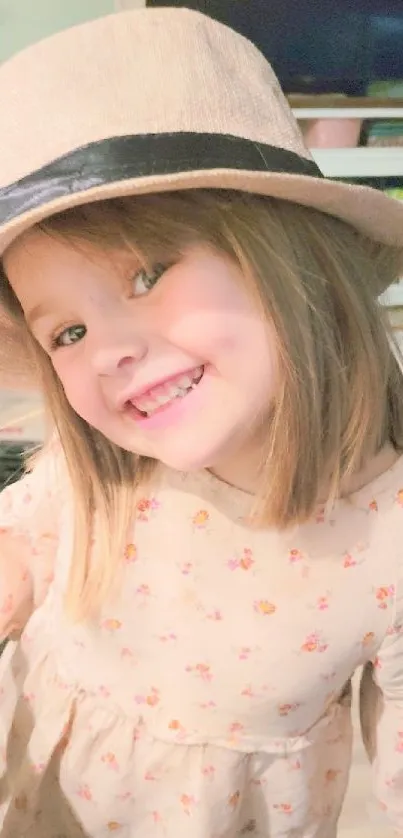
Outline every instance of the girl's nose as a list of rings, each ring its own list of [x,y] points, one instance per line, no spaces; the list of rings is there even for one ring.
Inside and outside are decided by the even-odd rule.
[[[125,372],[129,372],[144,358],[147,353],[147,345],[145,340],[131,333],[130,335],[123,334],[124,329],[122,329],[119,335],[119,330],[112,336],[105,337],[101,340],[94,341],[90,341],[89,351],[92,366],[96,374],[101,377],[112,377]]]

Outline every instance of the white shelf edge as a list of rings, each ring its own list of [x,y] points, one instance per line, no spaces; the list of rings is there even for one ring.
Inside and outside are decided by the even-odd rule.
[[[346,119],[350,118],[369,119],[403,119],[403,108],[345,108],[341,107],[337,108],[301,108],[292,108],[295,117],[298,119],[325,119],[342,118]]]
[[[386,307],[391,308],[403,307],[403,278],[399,283],[395,283],[388,288],[386,290],[379,298],[379,302]]]
[[[310,149],[312,156],[325,175],[331,177],[349,178],[372,177],[403,177],[403,146],[401,147],[385,147],[379,148],[364,147],[360,148]]]

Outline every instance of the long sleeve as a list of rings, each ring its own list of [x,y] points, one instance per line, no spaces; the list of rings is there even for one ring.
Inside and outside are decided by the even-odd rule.
[[[60,491],[57,473],[57,457],[52,446],[45,453],[40,455],[31,472],[27,474],[18,482],[5,489],[0,495],[0,641],[15,632],[21,631],[32,612],[44,600],[52,575],[58,537],[58,511],[60,507]]]
[[[379,805],[391,827],[395,830],[397,835],[403,836],[403,590],[403,568],[397,593],[395,620],[374,662],[365,668],[361,683],[360,705],[362,734],[368,755],[373,765],[375,794]]]

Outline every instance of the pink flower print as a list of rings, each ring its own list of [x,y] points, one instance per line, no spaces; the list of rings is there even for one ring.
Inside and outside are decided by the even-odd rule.
[[[101,762],[108,766],[113,770],[117,772],[119,771],[119,765],[116,758],[115,754],[112,752],[108,752],[101,756]]]
[[[81,799],[88,801],[92,801],[93,799],[92,792],[90,788],[87,784],[82,784],[78,787],[77,794]]]
[[[227,565],[232,572],[238,569],[247,570],[251,569],[255,562],[253,558],[252,552],[250,548],[244,548],[242,554],[240,558],[236,557],[232,558],[227,563]]]
[[[199,705],[201,709],[212,709],[216,708],[217,705],[216,704],[213,700],[209,700],[208,702],[204,702]]]
[[[247,685],[241,692],[241,695],[245,697],[248,697],[253,698],[255,695],[251,685]]]
[[[124,659],[131,659],[134,657],[133,652],[129,647],[123,647],[121,650],[121,657]]]
[[[320,596],[317,601],[317,606],[318,610],[323,611],[328,610],[329,606],[329,597],[327,596]]]
[[[230,570],[233,571],[239,568],[239,563],[238,559],[233,558],[233,559],[228,560],[227,565]]]
[[[182,725],[178,719],[172,719],[168,725],[168,729],[182,734],[186,731]]]
[[[397,732],[397,737],[396,752],[403,754],[403,730]]]
[[[47,764],[45,762],[39,762],[41,763],[36,763],[32,764],[33,772],[38,775],[43,773],[45,769]]]
[[[151,591],[149,586],[150,585],[142,583],[137,589],[137,594],[147,597],[150,596]]]
[[[127,544],[129,545],[126,545],[124,556],[125,562],[129,564],[133,564],[137,559],[137,549],[135,544],[131,543]]]
[[[231,794],[228,798],[228,806],[233,810],[235,810],[238,806],[240,799],[241,794],[239,790],[236,790],[235,792]]]
[[[193,516],[192,521],[193,525],[197,528],[201,529],[205,527],[210,517],[208,511],[201,509]]]
[[[110,632],[113,633],[119,630],[122,626],[121,621],[115,618],[105,618],[101,623],[101,627]]]
[[[389,636],[387,637],[403,634],[403,624],[399,623],[395,623],[387,627],[386,635]]]
[[[152,816],[154,824],[162,823],[162,819],[163,821],[161,814],[156,810],[155,809],[152,813]]]
[[[160,692],[156,687],[152,687],[148,695],[135,695],[135,702],[140,705],[142,704],[146,704],[149,706],[156,706],[160,701]]]
[[[146,700],[146,704],[153,707],[157,705],[159,703],[160,699],[160,692],[157,688],[153,687],[152,687],[149,695],[147,695]]]
[[[210,779],[214,779],[216,770],[214,766],[211,764],[208,765],[203,767],[202,770],[202,775],[207,778]]]
[[[210,669],[210,665],[203,663],[199,663],[193,666],[189,665],[185,668],[187,672],[192,672],[200,676],[201,680],[208,682],[212,681],[213,677]]]
[[[364,649],[370,647],[373,643],[375,638],[375,634],[373,631],[369,631],[364,635],[362,639],[361,644]]]
[[[184,810],[184,811],[187,815],[191,815],[192,809],[196,803],[195,798],[191,795],[186,794],[182,794],[180,797],[180,801]]]
[[[231,744],[235,746],[239,743],[240,736],[244,730],[244,725],[238,721],[235,721],[229,725],[230,740]]]
[[[369,503],[368,508],[370,512],[377,512],[378,510],[378,504],[376,500],[374,499]]]
[[[403,507],[403,489],[400,489],[397,493],[396,499],[399,506]]]
[[[255,562],[253,558],[251,549],[248,548],[244,548],[242,557],[239,562],[240,568],[244,570],[249,570],[253,566]]]
[[[109,698],[110,696],[110,692],[109,688],[104,685],[100,685],[97,691],[99,696],[105,698]]]
[[[273,809],[282,813],[286,815],[289,815],[293,813],[293,807],[291,803],[287,802],[280,802],[282,803],[273,804]]]
[[[298,710],[301,705],[298,703],[285,703],[278,706],[278,712],[281,717],[285,717]]]
[[[264,786],[268,783],[266,779],[252,778],[250,781],[250,785],[255,787],[259,787],[259,788]],[[279,742],[279,745],[281,745],[281,742]]]
[[[313,632],[308,635],[301,647],[301,651],[310,653],[315,652],[324,653],[328,648],[328,644],[323,641],[319,632]]]
[[[303,556],[300,550],[294,548],[290,550],[289,555],[289,560],[290,564],[295,564],[299,562],[303,559]]]
[[[240,660],[248,660],[252,650],[250,647],[241,647],[240,651],[238,656]]]
[[[181,573],[186,576],[190,574],[193,567],[193,566],[192,562],[187,561],[181,565]]]
[[[387,609],[391,603],[394,597],[395,593],[395,586],[393,585],[378,588],[375,593],[376,597],[378,601],[378,608],[383,609]]]
[[[136,515],[137,519],[148,523],[152,512],[159,509],[160,505],[158,501],[153,497],[149,498],[143,498],[139,500],[136,506]]]
[[[222,614],[220,610],[215,610],[207,614],[207,619],[211,620],[212,621],[220,621],[224,618],[222,618]]]
[[[244,728],[243,724],[238,721],[233,721],[235,722],[231,723],[230,728],[229,728],[231,733],[237,733],[241,732],[245,729]]]
[[[163,643],[166,643],[171,641],[175,641],[177,640],[177,636],[174,632],[169,632],[168,634],[162,635],[159,636],[159,640]]]
[[[278,608],[274,604],[265,599],[255,601],[254,606],[254,610],[259,614],[263,616],[268,616],[274,614]]]
[[[152,814],[153,823],[162,823],[162,817],[161,813],[154,809],[154,811]]]
[[[302,769],[302,765],[301,760],[297,758],[298,759],[291,759],[288,764],[288,767],[289,771],[298,771]]]
[[[24,567],[21,572],[21,582],[25,583],[28,579],[30,574],[30,571],[26,568]],[[52,578],[49,580],[52,581]]]
[[[344,568],[349,568],[353,567],[357,565],[357,561],[350,553],[346,553],[344,556],[343,564]]]

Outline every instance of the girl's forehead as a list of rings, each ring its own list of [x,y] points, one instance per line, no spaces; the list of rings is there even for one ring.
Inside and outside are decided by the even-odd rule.
[[[101,244],[91,243],[83,239],[73,239],[67,236],[59,235],[52,235],[38,227],[33,227],[13,242],[4,254],[3,262],[6,273],[17,271],[31,270],[36,266],[43,267],[69,265],[73,268],[94,266],[98,268],[103,267],[116,272],[123,272],[138,259],[135,253],[123,246],[114,248],[103,248]]]

